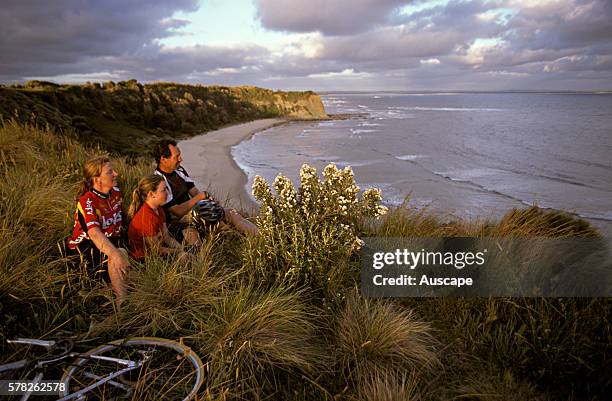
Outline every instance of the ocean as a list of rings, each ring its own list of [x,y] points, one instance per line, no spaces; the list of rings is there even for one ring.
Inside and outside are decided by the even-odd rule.
[[[609,234],[612,230],[612,94],[557,93],[328,93],[321,96],[326,109],[329,114],[353,113],[359,115],[351,119],[314,122],[292,122],[260,132],[232,149],[232,156],[249,177],[249,188],[256,173],[271,182],[279,172],[298,182],[300,165],[307,163],[320,170],[331,161],[342,167],[351,165],[360,188],[377,187],[382,189],[384,204],[399,205],[408,195],[413,206],[429,209],[452,218],[497,218],[512,208],[535,204],[541,207],[565,210],[589,220]]]

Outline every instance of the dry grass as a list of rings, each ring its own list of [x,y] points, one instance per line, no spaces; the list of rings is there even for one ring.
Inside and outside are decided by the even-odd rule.
[[[264,290],[251,287],[241,287],[229,292],[215,305],[207,316],[201,316],[197,333],[190,337],[200,345],[200,352],[208,356],[211,372],[211,384],[216,392],[228,391],[249,394],[247,398],[257,398],[261,395],[257,389],[274,388],[275,382],[282,376],[308,374],[325,365],[326,357],[316,335],[318,329],[315,323],[315,316],[303,301],[303,293],[284,290],[278,287]]]
[[[418,392],[419,380],[415,374],[399,374],[379,373],[377,372],[364,379],[358,387],[358,395],[354,398],[358,400],[379,401],[419,401],[422,399]]]
[[[538,392],[534,385],[524,381],[517,380],[510,371],[505,371],[500,374],[496,372],[489,372],[488,376],[478,372],[473,376],[466,377],[463,383],[457,384],[453,389],[454,394],[451,399],[459,401],[527,401],[550,401],[551,399],[547,396]]]
[[[336,327],[334,328],[336,349],[335,358],[348,380],[360,381],[373,374],[396,374],[402,372],[413,372],[435,367],[438,363],[438,358],[434,347],[436,343],[429,324],[419,320],[410,309],[397,307],[393,302],[365,299],[356,293],[347,298],[343,309],[338,313]]]
[[[489,235],[515,237],[530,237],[534,236],[559,238],[564,237],[593,237],[598,235],[598,231],[587,222],[576,218],[566,213],[559,211],[545,211],[535,206],[525,209],[514,209],[506,214],[495,227]]]
[[[213,234],[194,260],[186,265],[153,257],[134,267],[129,296],[121,313],[115,313],[112,291],[61,258],[58,245],[71,229],[75,190],[83,160],[104,151],[83,147],[68,137],[59,137],[46,130],[7,121],[0,130],[0,337],[52,337],[68,330],[95,344],[130,335],[157,335],[175,339],[183,338],[207,363],[207,383],[201,398],[212,400],[248,399],[309,400],[331,399],[406,400],[479,400],[560,399],[572,397],[576,400],[601,399],[609,392],[610,327],[611,303],[604,299],[423,299],[400,302],[363,299],[353,291],[360,263],[355,253],[337,252],[333,231],[320,231],[322,241],[308,248],[327,283],[324,291],[338,295],[331,304],[321,305],[321,282],[303,280],[301,285],[276,279],[278,271],[286,272],[304,257],[294,243],[274,243],[275,250],[231,232]],[[399,236],[490,236],[591,237],[597,233],[588,224],[566,215],[533,208],[512,211],[498,222],[451,222],[427,212],[405,206],[392,210],[380,224],[365,220],[357,222],[358,235]],[[138,179],[153,168],[149,160],[113,158],[127,202]],[[0,343],[0,364],[16,355]],[[265,261],[272,253],[275,263],[289,259],[292,265],[272,266]],[[290,238],[292,233],[308,239],[308,232],[288,231],[279,237]]]

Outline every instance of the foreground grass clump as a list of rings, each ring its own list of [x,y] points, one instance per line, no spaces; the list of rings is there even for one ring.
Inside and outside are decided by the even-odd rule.
[[[143,265],[135,266],[130,282],[130,289],[125,306],[115,322],[110,320],[96,329],[100,331],[116,330],[117,334],[132,335],[136,333],[141,335],[170,336],[183,336],[192,334],[200,316],[209,312],[211,308],[222,294],[227,278],[211,270],[211,258],[203,250],[197,259],[191,263],[182,263],[157,257],[149,257]]]
[[[419,395],[417,390],[418,384],[418,380],[413,376],[405,374],[401,375],[395,375],[388,373],[375,373],[368,378],[359,385],[359,391],[355,399],[373,401],[418,401],[422,399]]]
[[[552,401],[550,397],[539,392],[536,387],[528,382],[517,380],[509,371],[498,373],[493,371],[485,375],[480,372],[475,372],[473,376],[467,377],[464,382],[458,384],[452,389],[454,399],[468,400],[473,401],[495,401],[499,400],[510,401]]]
[[[136,335],[156,335],[183,341],[193,347],[207,364],[206,383],[199,398],[210,400],[497,400],[604,400],[610,392],[611,377],[609,372],[612,305],[608,299],[469,299],[459,298],[380,300],[363,299],[354,289],[359,276],[358,238],[368,236],[435,236],[600,237],[587,223],[561,213],[531,208],[512,211],[498,221],[455,221],[404,204],[381,217],[380,194],[372,190],[360,198],[349,171],[329,168],[321,181],[313,170],[305,170],[298,189],[281,177],[272,188],[262,191],[269,207],[258,217],[263,236],[248,239],[231,231],[211,233],[201,251],[187,264],[155,257],[133,266],[130,291],[120,314],[114,308],[112,291],[61,256],[59,245],[71,230],[75,193],[84,160],[105,151],[81,146],[69,136],[57,136],[50,131],[8,121],[0,127],[0,338],[10,337],[54,337],[74,334],[84,350],[113,339]],[[140,177],[153,169],[149,160],[112,157],[128,206],[129,194]],[[0,341],[0,364],[23,357],[23,350]],[[583,256],[605,249],[605,242],[595,243]]]
[[[476,355],[502,369],[512,372],[519,378],[527,378],[545,388],[569,389],[596,394],[610,386],[610,376],[601,374],[602,364],[610,358],[612,329],[605,321],[612,313],[612,306],[609,301],[600,299],[570,299],[488,299],[432,300],[427,312],[428,316],[454,316],[453,324],[446,327],[446,335],[459,339],[457,351]]]
[[[193,339],[200,345],[199,349],[202,354],[207,355],[210,366],[210,386],[217,393],[231,394],[251,399],[260,398],[262,393],[278,391],[279,384],[292,379],[298,380],[304,375],[309,375],[326,366],[328,360],[321,343],[317,338],[317,333],[320,329],[317,325],[315,311],[304,302],[304,293],[291,291],[277,287],[264,290],[251,287],[244,287],[228,291],[220,301],[214,305],[209,314],[201,317],[199,330]]]
[[[334,329],[336,345],[335,359],[348,381],[371,381],[372,375],[383,374],[400,375],[434,367],[438,362],[434,346],[436,342],[432,336],[430,326],[417,318],[411,310],[403,309],[390,302],[364,299],[356,293],[347,298],[344,306],[337,317],[337,325]]]

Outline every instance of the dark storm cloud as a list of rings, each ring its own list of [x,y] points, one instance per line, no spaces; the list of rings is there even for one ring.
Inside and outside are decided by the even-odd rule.
[[[309,72],[316,77],[318,86],[333,88],[333,83],[349,82],[348,88],[358,83],[366,86],[371,83],[367,79],[357,79],[368,76],[380,87],[413,89],[504,89],[521,88],[560,89],[585,89],[610,88],[609,80],[612,75],[612,2],[577,0],[533,3],[513,0],[485,1],[473,1],[453,2],[410,14],[391,13],[387,26],[380,26],[350,35],[325,35],[326,31],[321,28],[320,48],[314,58],[302,61],[320,72]],[[274,73],[286,77],[294,76],[291,72],[277,68]],[[300,68],[303,74],[310,68]]]
[[[141,65],[135,65],[133,70],[144,71],[142,79],[151,80],[172,80],[183,81],[191,75],[195,77],[203,77],[208,75],[215,76],[224,71],[234,74],[244,68],[244,72],[258,67],[261,61],[269,55],[269,51],[263,47],[255,46],[236,48],[226,48],[198,45],[191,47],[182,47],[162,50],[152,59],[144,62],[140,59],[136,59]]]
[[[410,0],[294,0],[290,1],[282,0],[255,0],[258,16],[263,26],[269,29],[274,30],[293,32],[320,32],[326,35],[346,35],[365,31],[373,27],[384,24],[396,9],[400,6],[410,4]]]
[[[0,50],[2,57],[0,64],[0,79],[15,79],[30,75],[52,75],[61,73],[84,72],[81,68],[89,61],[94,64],[96,58],[115,57],[150,51],[156,47],[152,46],[153,40],[170,36],[173,29],[185,25],[186,21],[174,20],[170,17],[178,10],[196,10],[197,0],[137,0],[133,1],[59,0],[45,1],[3,0],[0,12]],[[95,69],[93,64],[88,70]]]
[[[604,1],[591,1],[572,0],[564,2],[550,2],[523,8],[497,33],[500,43],[482,51],[481,59],[476,62],[466,57],[468,48],[459,49],[446,60],[451,63],[471,65],[480,70],[515,69],[522,66],[529,66],[530,73],[572,71],[604,70],[608,65],[605,61],[612,53],[612,3]],[[517,2],[509,1],[509,5]]]
[[[391,21],[394,24],[409,24],[413,30],[451,28],[459,31],[467,28],[473,36],[481,33],[484,27],[498,25],[494,23],[485,24],[477,18],[478,14],[497,9],[504,4],[502,0],[494,1],[472,0],[451,2],[445,5],[440,5],[415,12],[407,14],[395,14]]]
[[[382,61],[395,58],[444,56],[450,54],[457,48],[466,47],[479,37],[496,37],[506,29],[494,21],[482,21],[475,16],[492,8],[491,6],[486,7],[478,1],[468,3],[450,4],[445,7],[436,7],[432,9],[407,16],[399,16],[394,20],[396,25],[377,29],[372,31],[350,36],[325,38],[322,57],[329,58],[338,58],[348,60],[370,60],[377,59]]]
[[[487,38],[496,37],[506,29],[498,22],[479,19],[477,15],[497,7],[500,3],[491,2],[484,4],[481,0],[436,7],[408,15],[396,15],[393,20],[394,25],[350,36],[342,36],[324,37],[322,41],[323,46],[318,56],[324,59],[335,59],[351,62],[355,65],[382,66],[419,64],[419,60],[435,57],[444,57],[468,48],[476,38],[482,37]]]
[[[360,60],[378,60],[384,64],[390,59],[410,57],[429,57],[449,53],[457,43],[457,34],[453,32],[421,32],[411,33],[392,28],[366,34],[348,37],[336,37],[325,40],[323,49],[320,56],[327,59],[337,59],[349,61]]]
[[[282,50],[247,44],[216,46],[204,43],[192,46],[164,47],[156,40],[175,35],[186,35],[176,30],[189,25],[190,21],[173,18],[174,12],[196,10],[198,0],[117,1],[63,0],[42,2],[7,0],[0,11],[0,83],[35,77],[62,80],[128,79],[133,78],[143,81],[165,80],[198,83],[236,85],[248,84],[278,88],[311,89],[509,89],[513,88],[578,89],[610,88],[612,72],[612,1],[602,0],[529,1],[525,0],[476,0],[454,1],[435,6],[421,7],[424,1],[374,0],[294,0],[256,0],[257,16],[267,29],[294,32],[319,32],[297,37]],[[402,5],[417,4],[420,11],[405,12]]]
[[[168,81],[202,83],[224,83],[220,75],[227,74],[235,76],[250,71],[256,71],[260,68],[261,60],[266,58],[269,53],[267,49],[257,46],[231,48],[198,45],[190,47],[166,48],[157,47],[148,54],[141,52],[136,54],[97,58],[94,64],[86,60],[75,65],[76,77],[82,77],[77,81],[96,80],[125,80],[134,78],[140,81]],[[90,78],[86,74],[93,74]],[[49,77],[45,75],[40,78]]]
[[[510,21],[505,38],[514,43],[516,48],[543,49],[563,49],[579,47],[587,47],[612,40],[612,2],[604,0],[575,0],[562,3],[551,3],[522,9],[517,16]]]

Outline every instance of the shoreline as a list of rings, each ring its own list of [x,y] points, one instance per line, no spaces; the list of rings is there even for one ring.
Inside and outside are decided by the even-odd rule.
[[[247,188],[248,178],[245,172],[238,166],[231,153],[232,147],[250,138],[255,134],[269,128],[291,122],[296,120],[276,118],[254,120],[250,122],[230,125],[220,129],[207,132],[179,142],[183,155],[183,164],[200,189],[209,191],[223,204],[247,212],[250,216],[258,213],[258,205],[249,194]],[[603,235],[608,241],[612,241],[612,224],[609,220],[582,216],[576,213],[553,208],[541,208],[552,210],[559,210],[569,214],[575,218],[587,221]]]
[[[258,119],[250,122],[234,124],[217,130],[206,132],[185,140],[178,142],[184,160],[182,165],[196,182],[199,189],[208,191],[213,194],[218,201],[226,205],[246,212],[252,215],[258,210],[258,206],[247,192],[245,187],[248,182],[248,178],[244,171],[239,167],[231,154],[232,147],[249,138],[255,134],[266,129],[289,122],[290,120],[279,118]]]

